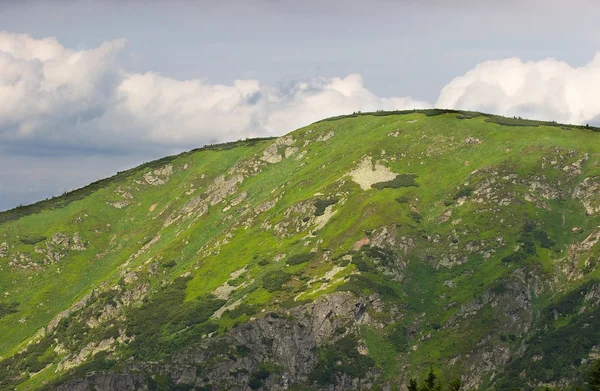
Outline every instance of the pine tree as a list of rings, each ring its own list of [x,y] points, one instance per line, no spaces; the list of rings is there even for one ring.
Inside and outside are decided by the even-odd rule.
[[[448,389],[450,391],[460,391],[462,386],[462,383],[460,379],[455,379],[449,384]]]
[[[414,379],[410,379],[408,386],[408,391],[418,391],[417,381]]]
[[[433,368],[431,368],[426,379],[424,384],[421,388],[421,390],[426,391],[436,391],[437,389],[436,385],[437,381],[437,377],[434,372]]]
[[[588,382],[588,386],[589,390],[594,391],[600,391],[600,359],[597,359],[593,365],[591,370],[589,374]]]

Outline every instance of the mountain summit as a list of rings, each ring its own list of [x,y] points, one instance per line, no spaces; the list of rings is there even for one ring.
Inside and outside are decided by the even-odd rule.
[[[464,389],[531,390],[548,386],[563,389],[583,384],[592,360],[600,355],[600,227],[600,136],[597,129],[446,110],[362,113],[327,119],[275,139],[254,139],[211,146],[148,163],[54,199],[0,213],[0,388],[4,390],[358,390],[403,390],[411,378],[421,377],[433,366],[444,381],[460,378]]]

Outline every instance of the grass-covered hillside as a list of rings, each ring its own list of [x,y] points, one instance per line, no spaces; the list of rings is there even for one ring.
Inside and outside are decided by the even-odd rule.
[[[464,389],[498,390],[571,389],[584,384],[591,361],[600,355],[600,134],[597,129],[498,117],[469,112],[433,110],[360,114],[323,120],[277,139],[250,140],[208,147],[149,163],[58,198],[0,213],[0,390],[251,390],[345,390],[364,389],[403,390],[411,377],[422,377],[434,366],[444,381],[460,378]]]

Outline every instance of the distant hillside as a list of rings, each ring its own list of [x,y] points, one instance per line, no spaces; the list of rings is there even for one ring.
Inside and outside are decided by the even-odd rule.
[[[151,162],[59,197],[0,213],[0,390],[26,390],[403,390],[411,377],[423,378],[433,366],[445,383],[461,377],[464,389],[496,390],[573,389],[584,384],[591,361],[600,355],[600,142],[599,129],[449,110],[417,110],[397,112],[361,113],[326,119],[276,139],[255,139],[207,147]]]

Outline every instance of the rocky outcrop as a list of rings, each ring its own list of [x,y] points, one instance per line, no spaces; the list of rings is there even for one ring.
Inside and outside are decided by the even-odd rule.
[[[265,162],[273,164],[278,163],[284,159],[289,157],[293,155],[297,150],[297,148],[289,148],[289,146],[293,145],[294,141],[293,137],[288,135],[289,136],[282,137],[278,139],[268,147],[265,149],[261,158]]]
[[[56,391],[88,391],[92,390],[97,391],[141,391],[148,390],[148,377],[143,375],[127,373],[115,374],[107,373],[109,374],[94,374],[85,378],[63,385],[57,387]]]
[[[588,215],[593,215],[600,212],[600,197],[598,197],[598,190],[600,190],[600,185],[598,182],[598,178],[594,178],[586,177],[583,181],[579,183],[572,193],[572,197],[581,201]]]
[[[90,293],[85,296],[80,300],[68,309],[61,312],[50,322],[46,328],[48,332],[52,331],[58,324],[60,320],[68,316],[72,313],[77,311],[83,308],[86,304],[90,298],[92,294]]]
[[[174,171],[172,165],[167,165],[163,167],[144,174],[143,178],[146,183],[153,186],[157,186],[166,184]]]
[[[229,390],[248,390],[248,384],[262,365],[268,364],[278,369],[262,380],[264,390],[286,390],[293,384],[305,381],[318,362],[317,348],[336,341],[343,335],[356,333],[360,325],[371,323],[367,310],[370,305],[369,300],[356,297],[349,293],[336,293],[321,297],[311,304],[299,306],[284,313],[270,313],[263,317],[233,329],[225,335],[209,339],[199,344],[185,348],[163,363],[130,363],[127,373],[104,373],[91,375],[84,379],[72,381],[59,387],[60,391],[100,390],[104,391],[131,390],[146,390],[153,381],[153,375],[160,374],[176,384],[199,388],[212,386]],[[354,390],[359,383],[358,379],[341,377],[336,390]],[[329,389],[328,387],[320,388],[315,385],[313,389]]]

